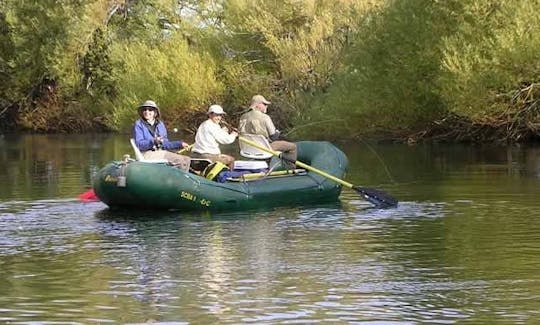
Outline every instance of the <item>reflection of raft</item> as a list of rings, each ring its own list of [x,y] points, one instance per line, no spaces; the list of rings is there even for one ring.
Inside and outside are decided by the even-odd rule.
[[[97,173],[93,181],[94,190],[99,199],[111,207],[131,207],[157,209],[204,210],[246,209],[262,207],[329,202],[336,201],[341,191],[341,186],[333,181],[311,172],[272,176],[255,179],[231,181],[221,183],[159,163],[150,163],[135,161],[126,162],[115,161],[108,164]],[[298,142],[298,160],[324,171],[338,178],[343,178],[348,162],[344,153],[329,142],[305,142]]]

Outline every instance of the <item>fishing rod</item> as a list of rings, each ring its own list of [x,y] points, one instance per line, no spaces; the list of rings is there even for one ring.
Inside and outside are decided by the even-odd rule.
[[[221,123],[228,128],[235,132],[239,134],[239,130],[235,127],[233,126],[222,118]]]

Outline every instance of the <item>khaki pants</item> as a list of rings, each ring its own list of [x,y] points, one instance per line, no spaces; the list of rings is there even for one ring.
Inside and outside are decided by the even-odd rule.
[[[291,142],[281,140],[277,140],[270,143],[270,147],[271,146],[273,150],[280,151],[282,152],[284,157],[291,160],[296,161],[297,157],[297,149],[296,144],[295,144]],[[294,166],[294,164],[291,165]]]
[[[233,171],[235,158],[229,155],[223,154],[205,154],[194,152],[190,155],[194,158],[201,158],[208,159],[214,162],[218,161],[228,166],[231,171],[232,169]]]
[[[189,171],[190,163],[190,157],[178,154],[165,150],[157,150],[155,151],[149,150],[145,152],[144,151],[143,155],[145,159],[165,159],[169,161],[172,165],[187,172]]]

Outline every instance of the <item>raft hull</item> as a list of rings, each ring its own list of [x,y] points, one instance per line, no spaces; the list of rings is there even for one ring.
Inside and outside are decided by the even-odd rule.
[[[100,170],[95,176],[93,182],[94,191],[101,201],[111,207],[155,209],[194,210],[241,210],[268,207],[332,202],[337,200],[341,191],[340,185],[322,176],[309,172],[305,174],[255,180],[244,182],[231,182],[219,183],[163,164],[113,161]],[[343,152],[329,142],[298,141],[298,160],[339,178],[344,178],[348,162]]]

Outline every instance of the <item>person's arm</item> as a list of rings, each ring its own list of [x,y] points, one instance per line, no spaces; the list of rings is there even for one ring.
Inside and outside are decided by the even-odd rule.
[[[276,129],[276,132],[275,133],[270,135],[269,137],[271,141],[275,141],[279,139],[280,135],[280,131]]]
[[[270,117],[271,116],[266,115],[265,122],[266,128],[269,135],[269,139],[272,141],[274,141],[278,139],[280,135],[280,131],[276,129],[272,120]]]
[[[176,149],[183,148],[183,141],[172,141],[168,140],[166,127],[165,127],[164,123],[160,121],[156,127],[158,136],[162,139],[161,140],[162,148],[166,150],[174,150]]]
[[[235,131],[229,133],[218,125],[213,125],[211,131],[213,136],[218,143],[223,144],[228,144],[233,143],[238,135],[239,134]]]
[[[154,140],[147,129],[143,124],[141,120],[137,120],[134,125],[133,130],[133,137],[137,146],[139,150],[143,152],[152,149],[154,145]]]

